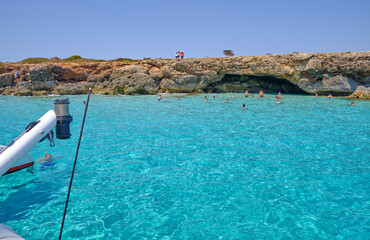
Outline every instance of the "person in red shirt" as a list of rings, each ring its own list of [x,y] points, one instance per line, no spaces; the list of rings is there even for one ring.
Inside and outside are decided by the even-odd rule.
[[[180,55],[182,60],[184,58],[184,54],[181,50]]]

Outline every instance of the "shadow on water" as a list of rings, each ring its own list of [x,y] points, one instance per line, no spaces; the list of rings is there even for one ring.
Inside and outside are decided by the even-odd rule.
[[[45,204],[51,200],[53,192],[57,191],[57,187],[49,182],[45,181],[30,180],[21,184],[12,186],[13,187],[8,188],[8,191],[14,191],[9,194],[5,200],[0,203],[0,223],[25,218],[34,206],[41,206]],[[41,171],[47,170],[51,166],[41,166]]]

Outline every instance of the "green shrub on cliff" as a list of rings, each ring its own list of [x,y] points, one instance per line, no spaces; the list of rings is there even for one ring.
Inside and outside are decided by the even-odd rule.
[[[78,55],[74,55],[72,56],[62,60],[65,62],[76,62],[80,63],[85,62],[105,62],[105,60],[97,59],[90,59],[82,58],[82,57]]]
[[[54,58],[50,58],[49,61],[52,62],[60,62],[63,60],[58,57],[52,57]]]
[[[106,60],[98,59],[83,59],[85,58],[81,59],[82,61],[87,62],[106,62]]]
[[[82,57],[78,55],[73,55],[73,56],[63,59],[63,61],[68,62],[72,62],[82,59]]]
[[[235,55],[232,50],[224,50],[223,52],[226,56],[230,57]]]
[[[50,60],[47,58],[37,57],[35,58],[27,58],[21,61],[21,63],[28,64],[38,64],[47,62]]]
[[[114,62],[135,62],[135,60],[128,58],[118,58],[110,61]]]

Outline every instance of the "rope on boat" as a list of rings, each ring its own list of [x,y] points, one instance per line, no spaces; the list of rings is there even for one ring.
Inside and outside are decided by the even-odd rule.
[[[59,240],[61,240],[66,213],[68,205],[71,188],[75,170],[78,154],[81,140],[83,132],[84,125],[87,111],[90,97],[91,92],[91,88],[90,88],[88,93],[87,102],[86,100],[85,110],[84,114],[79,138],[76,152],[75,157],[73,168],[72,172],[69,186],[68,191],[65,207],[63,217],[60,231]]]

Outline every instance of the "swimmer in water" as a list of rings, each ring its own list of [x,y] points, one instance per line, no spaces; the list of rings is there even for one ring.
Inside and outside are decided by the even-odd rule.
[[[242,106],[242,109],[246,109],[246,107],[244,103]]]
[[[158,100],[159,101],[161,101],[162,97],[163,96],[159,95]]]
[[[348,103],[348,106],[354,106],[354,102],[353,101],[350,103]]]
[[[232,97],[235,98],[235,94],[234,93]]]
[[[180,98],[178,95],[177,97],[178,101]]]
[[[228,97],[225,101],[225,103],[228,103],[228,99],[229,101]]]
[[[260,90],[258,98],[262,98],[264,93],[262,90]]]
[[[252,93],[252,99],[254,97],[254,93]]]
[[[212,100],[215,100],[215,96],[213,96]]]
[[[245,95],[245,97],[248,97],[248,90],[246,90]]]
[[[315,94],[315,97],[318,97],[318,94]]]
[[[166,94],[169,94],[170,93],[168,89],[166,90]]]
[[[279,92],[277,96],[279,99],[282,98],[281,92]]]
[[[208,99],[206,95],[205,98],[205,102],[208,102]]]
[[[50,161],[54,160],[54,157],[47,153],[44,155],[46,156],[38,159],[37,158],[37,162],[42,163],[50,162]]]
[[[328,98],[333,98],[332,94],[330,94],[329,93]]]

